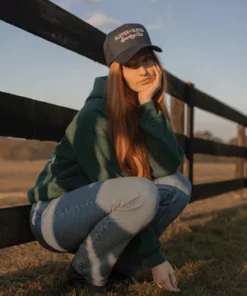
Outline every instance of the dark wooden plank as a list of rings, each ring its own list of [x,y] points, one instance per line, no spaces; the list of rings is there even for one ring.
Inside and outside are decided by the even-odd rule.
[[[238,111],[218,100],[197,89],[196,90],[196,97],[195,106],[201,109],[209,112],[227,119],[240,124],[244,126],[247,126],[247,116],[244,115]]]
[[[185,166],[186,176],[190,181],[192,185],[194,181],[194,172],[193,168],[194,162],[194,155],[193,151],[194,147],[193,148],[194,130],[194,111],[195,91],[195,87],[193,83],[189,82],[186,83],[185,94],[185,98],[187,102],[187,136],[186,157],[186,164]]]
[[[6,1],[0,1],[0,19],[6,22],[47,40],[91,59],[105,65],[105,60],[103,52],[103,45],[105,34],[96,28],[49,1],[43,0],[10,0]]]
[[[190,202],[194,202],[194,201],[203,199],[211,197],[222,194],[228,192],[234,191],[245,187],[246,185],[246,180],[244,179],[234,179],[232,180],[222,181],[218,182],[206,183],[194,185],[193,188],[191,200]]]
[[[78,111],[76,110],[54,105],[15,95],[3,92],[0,91],[0,99],[1,103],[0,114],[0,136],[16,137],[29,139],[48,140],[59,141],[63,136],[66,128]],[[177,138],[184,151],[186,148],[186,136],[177,133]]]
[[[245,158],[237,158],[236,161],[236,172],[235,177],[238,178],[244,178],[244,168],[246,164],[246,160],[247,154],[246,152]],[[245,127],[241,125],[238,125],[237,141],[237,145],[243,147],[245,147]],[[243,189],[239,189],[237,193],[242,199],[244,195],[244,191]],[[247,149],[246,150],[247,152]]]
[[[170,102],[171,109],[170,107],[171,121],[172,127],[174,132],[180,134],[184,134],[184,113],[185,105],[183,101],[179,100],[175,97],[172,96],[171,99],[171,104]]]
[[[185,103],[182,101],[174,97],[171,97],[171,119],[172,127],[174,132],[179,134],[184,135],[184,115]],[[182,162],[178,169],[179,172],[183,174],[183,162]]]
[[[167,77],[168,83],[168,92],[171,96],[175,97],[180,100],[186,102],[186,98],[185,93],[186,84],[181,80],[166,70],[164,69],[165,72]]]
[[[59,141],[63,136],[66,128],[78,111],[71,109],[46,103],[37,101],[23,97],[1,92],[0,93],[0,99],[1,103],[0,114],[0,136],[7,136],[31,139],[48,140]]]
[[[30,205],[26,206],[22,206],[7,208],[0,209],[0,249],[3,248],[21,244],[24,243],[30,242],[35,240],[30,229],[29,222],[29,215],[31,206]]]
[[[195,138],[193,138],[192,143],[193,149],[193,153],[202,154],[208,154],[212,155],[221,156],[235,157],[242,158],[240,157],[246,158],[247,156],[247,148],[238,146],[215,142],[210,140]]]

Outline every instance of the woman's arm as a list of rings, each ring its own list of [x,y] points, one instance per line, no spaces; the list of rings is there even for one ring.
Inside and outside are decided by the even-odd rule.
[[[77,159],[82,169],[86,175],[90,183],[102,181],[113,178],[123,177],[123,173],[121,171],[116,159],[114,151],[109,138],[104,130],[95,123],[96,120],[91,119],[95,116],[93,114],[89,117],[88,115],[84,116],[84,114],[78,114],[74,119],[66,131],[66,135],[68,139],[74,150]]]
[[[145,134],[146,143],[151,154],[153,158],[153,165],[157,171],[154,177],[160,177],[165,175],[172,174],[176,172],[178,167],[183,159],[184,155],[183,149],[178,145],[176,138],[169,121],[165,117],[160,110],[157,111],[153,101],[152,100],[138,106],[140,117],[140,125]]]
[[[106,132],[99,126],[95,125],[84,134],[83,131],[83,127],[86,123],[83,119],[77,116],[66,131],[66,136],[73,147],[79,163],[91,183],[106,180],[112,178],[124,177],[125,175],[120,169],[115,156],[111,142]],[[166,261],[164,256],[160,249],[160,242],[151,227],[146,227],[134,238],[138,252],[141,256],[147,259],[147,262],[150,267],[156,266]]]

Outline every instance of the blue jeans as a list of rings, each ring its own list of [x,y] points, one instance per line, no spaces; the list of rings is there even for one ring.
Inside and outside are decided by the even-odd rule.
[[[67,193],[60,197],[49,201],[43,201],[32,205],[30,216],[31,229],[38,242],[47,249],[56,252],[66,252],[75,254],[71,264],[85,279],[94,285],[101,286],[105,284],[113,267],[126,274],[133,276],[142,265],[143,258],[139,258],[133,246],[137,234],[149,225],[153,228],[157,236],[161,235],[167,227],[183,210],[189,201],[191,193],[191,184],[181,173],[176,174],[154,180],[154,182],[143,178],[135,177],[127,177],[112,179],[87,185]]]

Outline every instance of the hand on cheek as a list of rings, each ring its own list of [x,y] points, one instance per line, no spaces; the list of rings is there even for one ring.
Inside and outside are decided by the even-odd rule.
[[[145,90],[138,93],[138,99],[140,104],[143,104],[149,101],[151,101],[156,92],[160,89],[161,85],[162,74],[160,69],[159,68],[159,67],[156,63],[153,67],[155,76],[154,80]]]

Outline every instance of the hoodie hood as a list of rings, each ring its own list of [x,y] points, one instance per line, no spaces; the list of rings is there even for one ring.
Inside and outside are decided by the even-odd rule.
[[[107,77],[109,76],[104,76],[100,77],[96,77],[94,83],[93,88],[90,94],[86,100],[86,103],[91,100],[97,98],[97,99],[102,98],[102,99],[106,98],[106,93]]]

